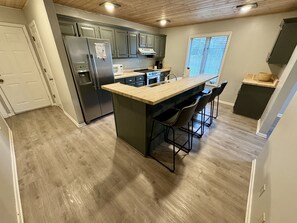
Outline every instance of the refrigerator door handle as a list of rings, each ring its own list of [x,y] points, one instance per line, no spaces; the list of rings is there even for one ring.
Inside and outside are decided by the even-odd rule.
[[[96,74],[98,74],[98,72],[96,64],[95,57],[94,58],[93,54],[90,54],[91,59],[92,57],[92,62],[95,73]],[[101,90],[101,88],[99,80],[95,74],[95,79],[97,83],[97,86],[98,90]]]
[[[96,84],[94,73],[94,68],[90,57],[92,56],[86,55],[89,63],[90,65],[89,64],[90,68],[90,77],[93,84],[93,86],[96,90],[97,89]]]

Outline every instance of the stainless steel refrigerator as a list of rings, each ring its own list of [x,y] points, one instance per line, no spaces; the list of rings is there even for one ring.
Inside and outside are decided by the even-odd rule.
[[[113,112],[112,97],[111,93],[108,92],[101,89],[101,85],[114,83],[114,79],[112,63],[111,47],[109,41],[107,40],[88,38],[66,36],[63,38],[72,72],[73,77],[76,87],[84,117],[86,123],[89,123],[90,121],[107,114]]]

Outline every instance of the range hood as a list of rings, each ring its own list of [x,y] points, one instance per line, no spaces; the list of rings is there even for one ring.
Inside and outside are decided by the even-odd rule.
[[[138,49],[140,54],[143,55],[148,56],[152,56],[156,54],[157,53],[153,50],[155,49],[149,48],[140,48]]]

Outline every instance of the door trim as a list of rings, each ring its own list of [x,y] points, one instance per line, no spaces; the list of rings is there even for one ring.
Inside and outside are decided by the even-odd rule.
[[[45,81],[46,81],[44,77],[39,63],[36,55],[35,51],[31,42],[31,39],[28,33],[25,25],[20,24],[8,23],[4,22],[0,22],[0,26],[13,27],[18,28],[22,28],[23,31],[25,36],[31,53],[35,64],[37,68],[39,75],[41,79],[42,84],[45,90],[51,104],[52,107],[54,104],[52,100],[51,95]],[[1,96],[9,109],[11,109],[10,112],[13,111],[13,113],[6,114],[9,116],[11,116],[15,115],[15,113],[8,102],[8,100],[4,93],[3,96],[0,91]]]
[[[40,37],[36,22],[33,19],[29,25],[28,25],[31,35],[32,36],[33,36],[32,32],[31,27],[34,26],[36,30],[36,37],[34,38],[38,38],[39,44],[40,42],[41,47],[40,47],[43,52],[45,56],[45,60],[47,61],[42,61],[39,51],[36,46],[35,40],[33,44],[35,45],[37,53],[41,62],[42,68],[44,64],[45,64],[44,68],[48,71],[45,73],[49,73],[51,76],[55,85],[55,89],[51,89],[53,95],[54,93],[56,97],[56,104],[53,99],[51,104],[56,105],[57,105],[63,109],[58,90],[57,90],[56,86],[56,82],[51,69],[47,56],[45,52],[43,44]],[[48,79],[47,74],[44,74],[43,70],[42,72],[43,76],[47,84],[47,87],[52,88],[51,85],[50,81]],[[50,99],[52,99],[52,95],[50,95]]]

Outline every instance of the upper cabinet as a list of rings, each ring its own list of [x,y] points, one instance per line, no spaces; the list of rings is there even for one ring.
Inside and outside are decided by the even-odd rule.
[[[124,30],[117,30],[116,28],[115,32],[116,48],[116,54],[118,58],[124,58],[128,57],[128,32]]]
[[[77,25],[76,27],[76,22],[64,21],[59,21],[59,24],[62,35],[77,36],[78,36]]]
[[[100,33],[101,39],[106,39],[110,41],[112,53],[112,57],[115,58],[116,56],[116,48],[115,37],[115,33],[113,28],[105,27],[101,27],[100,25],[99,31],[100,29]]]
[[[154,36],[154,47],[153,47],[156,53],[155,57],[156,56],[158,58],[164,58],[165,56],[166,39],[166,36],[162,35],[160,35],[156,36],[158,35]]]
[[[153,38],[156,36],[148,34],[140,33],[139,36],[139,46],[142,48],[153,48],[154,46],[155,39]]]
[[[112,57],[115,58],[133,58],[138,57],[138,48],[153,48],[156,53],[155,58],[161,58],[165,57],[165,53],[166,35],[156,35],[144,33],[139,33],[139,31],[130,29],[123,27],[116,28],[98,24],[90,22],[79,20],[75,18],[69,18],[64,16],[58,15],[60,28],[63,35],[67,35],[84,37],[93,38],[99,38],[109,40],[111,45]]]
[[[128,51],[130,59],[132,57],[136,57],[138,56],[137,51],[138,53],[138,33],[136,32],[128,32]]]
[[[160,36],[160,46],[159,57],[164,58],[165,56],[166,41],[166,36]]]
[[[100,38],[100,36],[98,26],[92,25],[93,24],[78,23],[79,36],[83,37]]]
[[[297,44],[297,18],[289,18],[291,19],[286,19],[282,22],[280,31],[276,41],[270,54],[268,57],[267,62],[270,64],[287,64]]]

